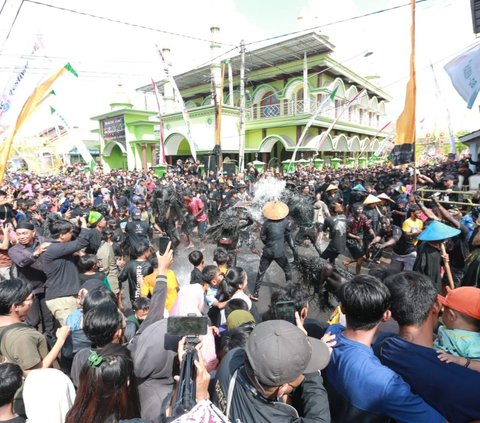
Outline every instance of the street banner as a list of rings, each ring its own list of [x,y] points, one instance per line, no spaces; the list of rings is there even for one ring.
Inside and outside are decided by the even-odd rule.
[[[471,109],[480,90],[480,44],[476,45],[458,56],[444,66],[445,70],[449,76],[454,87],[459,94],[467,103],[467,107]]]
[[[12,101],[16,91],[24,79],[28,72],[30,67],[29,59],[24,59],[20,65],[15,68],[21,68],[14,76],[12,82],[8,83],[0,99],[0,121],[8,113],[12,105]],[[36,52],[42,48],[42,44],[38,36],[30,51],[30,56],[34,56]]]
[[[70,126],[66,120],[54,107],[50,106],[50,110],[51,114],[55,116],[62,124],[67,133],[67,142],[77,149],[82,158],[86,164],[87,167],[92,173],[95,168],[96,163],[88,148],[84,142],[78,134],[72,133]],[[60,139],[60,134],[57,138]]]
[[[160,142],[159,165],[166,165],[166,158],[164,140],[164,126],[163,117],[161,111],[161,106],[160,95],[156,83],[153,78],[151,78],[152,82],[153,89],[155,94],[158,110],[160,138]]]
[[[186,126],[187,138],[190,148],[193,159],[196,161],[197,158],[196,153],[197,147],[195,142],[192,136],[191,129],[190,119],[189,114],[177,85],[171,73],[168,65],[166,62],[161,50],[157,45],[157,49],[161,59],[164,70],[165,76],[167,77],[175,92],[175,97],[177,98],[181,108],[182,116]]]
[[[325,109],[325,106],[334,101],[338,87],[336,87],[330,94],[330,95],[323,100],[315,112],[307,123],[295,147],[295,149],[292,155],[290,165],[290,167],[295,160],[298,149],[302,144],[306,134],[308,130],[321,112],[321,111]]]
[[[49,78],[35,88],[32,94],[28,98],[24,104],[18,116],[14,127],[11,133],[0,145],[0,184],[3,180],[11,150],[13,141],[18,132],[23,125],[39,106],[50,94],[51,87],[58,78],[67,72],[71,73],[78,76],[76,72],[69,63],[68,63]]]
[[[416,119],[416,80],[415,57],[415,0],[411,0],[411,16],[412,20],[411,29],[411,44],[410,67],[410,78],[407,84],[404,110],[396,121],[396,138],[395,145],[390,154],[390,159],[394,165],[397,165],[414,162],[415,158]]]
[[[316,150],[319,151],[321,147],[343,114],[346,111],[357,101],[364,95],[366,94],[367,90],[364,88],[357,94],[347,103],[344,105],[338,115],[328,128],[327,131],[323,132],[322,136],[319,141],[317,145]]]

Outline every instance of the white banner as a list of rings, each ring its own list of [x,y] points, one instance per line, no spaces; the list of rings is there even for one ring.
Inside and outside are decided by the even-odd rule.
[[[444,69],[449,75],[453,85],[462,98],[467,102],[467,107],[471,109],[480,90],[480,43],[460,55],[445,65]]]

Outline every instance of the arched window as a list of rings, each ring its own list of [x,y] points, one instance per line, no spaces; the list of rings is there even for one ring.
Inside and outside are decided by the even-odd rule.
[[[263,95],[261,102],[261,110],[260,115],[264,118],[275,117],[280,115],[279,101],[273,91],[269,91]]]

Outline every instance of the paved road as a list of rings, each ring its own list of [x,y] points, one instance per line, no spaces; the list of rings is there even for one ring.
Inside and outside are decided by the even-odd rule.
[[[270,296],[274,290],[285,285],[286,283],[284,274],[280,267],[273,261],[265,276],[260,293],[260,300],[256,305],[259,312],[261,314],[267,311],[270,301]],[[172,268],[174,270],[181,285],[189,283],[192,267],[188,260],[188,255],[192,250],[187,250],[183,242],[175,252]],[[237,265],[245,269],[248,276],[248,287],[251,293],[253,289],[259,265],[260,257],[250,252],[248,248],[242,247],[238,256]],[[317,305],[314,301],[310,306],[309,316],[324,321],[329,313],[325,312],[319,310]],[[207,244],[204,254],[206,264],[213,264],[213,252],[216,247],[212,244]],[[313,246],[307,248],[298,247],[299,254],[316,256],[317,254]],[[298,281],[298,273],[294,270],[293,275],[293,281]],[[261,251],[263,245],[261,241],[257,240],[257,248]],[[327,243],[323,242],[322,250],[326,247]]]

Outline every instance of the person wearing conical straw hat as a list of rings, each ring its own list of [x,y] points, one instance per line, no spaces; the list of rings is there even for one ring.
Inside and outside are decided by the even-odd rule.
[[[446,209],[439,201],[438,196],[434,195],[430,198],[435,205],[433,211],[425,207],[423,203],[417,198],[418,203],[424,212],[430,219],[439,220],[443,223],[446,223],[452,229],[461,231],[457,236],[450,237],[443,247],[444,249],[443,253],[448,256],[448,262],[444,264],[445,272],[443,278],[443,284],[449,283],[451,287],[460,285],[463,281],[467,266],[467,256],[469,256],[468,231],[467,227],[461,223],[462,215],[458,209],[454,208]]]
[[[328,208],[337,203],[343,204],[343,196],[341,192],[340,193],[339,188],[336,184],[331,184],[326,188],[325,192],[322,196],[322,201],[324,201]]]
[[[351,189],[351,191],[348,206],[346,210],[347,215],[351,214],[351,213],[353,209],[353,205],[357,203],[361,203],[366,199],[367,195],[367,191],[363,185],[362,183],[355,183]]]
[[[413,266],[413,270],[423,274],[429,276],[437,290],[438,293],[442,294],[443,290],[441,272],[442,258],[446,268],[450,259],[446,253],[443,244],[444,241],[455,236],[459,235],[461,231],[434,219],[427,227],[416,239],[423,241],[417,251],[417,256]]]
[[[250,297],[254,301],[258,301],[261,287],[265,274],[272,261],[275,261],[284,271],[287,282],[292,281],[292,269],[286,256],[285,245],[286,241],[293,252],[295,258],[297,257],[290,231],[290,226],[289,222],[286,218],[289,212],[288,206],[284,203],[280,201],[273,201],[265,204],[263,210],[263,214],[266,219],[262,227],[260,238],[264,244],[263,250],[256,279],[254,290]]]

